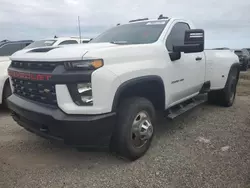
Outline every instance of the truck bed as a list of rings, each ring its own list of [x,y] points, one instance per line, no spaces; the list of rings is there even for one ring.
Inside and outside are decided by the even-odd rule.
[[[231,60],[234,59],[234,63],[238,63],[239,61],[238,57],[230,50],[217,50],[207,49],[203,52],[205,53],[206,61],[206,67],[205,80],[211,82],[211,89],[220,89],[221,87],[221,85],[223,85],[226,83],[228,71],[230,64],[228,64],[229,61],[233,61]]]

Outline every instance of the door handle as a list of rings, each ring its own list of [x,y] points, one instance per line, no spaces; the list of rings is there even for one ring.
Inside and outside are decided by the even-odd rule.
[[[202,60],[202,57],[196,57],[196,59],[194,60],[198,61]]]

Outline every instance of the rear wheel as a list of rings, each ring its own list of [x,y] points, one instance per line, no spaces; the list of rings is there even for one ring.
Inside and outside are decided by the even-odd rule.
[[[236,94],[236,90],[238,81],[238,69],[236,68],[232,68],[229,74],[225,88],[221,90],[212,91],[208,93],[208,101],[211,103],[228,107],[232,106],[234,102]]]
[[[114,132],[111,145],[114,150],[122,157],[126,158],[133,161],[139,158],[144,155],[150,146],[153,138],[154,132],[154,127],[153,125],[155,116],[155,112],[154,107],[150,101],[144,98],[138,97],[133,97],[135,98],[125,99],[119,107],[118,114],[118,118],[115,132]]]

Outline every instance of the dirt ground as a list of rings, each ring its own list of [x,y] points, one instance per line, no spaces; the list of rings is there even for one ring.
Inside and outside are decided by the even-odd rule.
[[[185,187],[196,188],[225,188],[250,188],[250,81],[250,73],[241,73],[241,79],[238,86],[238,94],[234,106],[230,108],[225,108],[204,104],[172,121],[168,121],[159,117],[157,128],[156,136],[150,149],[144,157],[132,163],[121,160],[110,154],[105,152],[79,152],[74,149],[58,143],[52,143],[47,140],[36,136],[26,131],[17,125],[11,118],[8,112],[4,111],[0,111],[0,188],[18,187],[19,188],[28,188],[49,187],[54,188],[77,187],[90,188],[94,187],[129,188],[180,188]]]

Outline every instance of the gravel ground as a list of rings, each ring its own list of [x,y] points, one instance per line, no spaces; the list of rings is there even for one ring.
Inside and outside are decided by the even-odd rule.
[[[233,107],[229,108],[223,108],[206,104],[202,105],[172,121],[168,121],[160,117],[157,126],[157,132],[151,148],[144,157],[134,162],[127,162],[117,158],[109,153],[101,152],[79,152],[62,144],[52,143],[47,140],[36,136],[19,127],[11,118],[7,112],[0,111],[0,188],[16,187],[21,188],[28,188],[49,187],[54,188],[75,187],[90,188],[94,187],[127,188],[164,188],[178,188],[186,187],[195,188],[207,187],[216,188],[250,188],[250,158],[249,154],[250,148],[250,98],[244,90],[244,96],[238,96]]]

